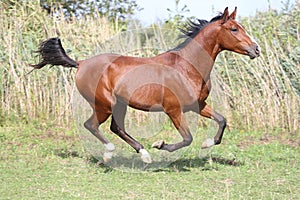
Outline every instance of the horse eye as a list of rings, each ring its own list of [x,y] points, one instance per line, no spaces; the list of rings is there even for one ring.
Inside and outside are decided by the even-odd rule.
[[[231,28],[232,33],[233,32],[237,32],[239,30],[236,28]]]

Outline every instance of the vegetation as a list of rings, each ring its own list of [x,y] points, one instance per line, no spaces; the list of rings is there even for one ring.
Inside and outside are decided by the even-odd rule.
[[[285,4],[280,12],[271,10],[240,20],[250,35],[256,38],[262,48],[262,55],[257,59],[249,61],[248,57],[226,52],[221,53],[216,62],[213,73],[213,89],[209,98],[210,103],[227,118],[229,126],[225,134],[222,145],[206,150],[200,150],[201,143],[207,135],[212,135],[216,129],[208,120],[193,116],[188,117],[195,139],[191,146],[180,152],[180,158],[175,160],[169,165],[152,165],[137,169],[133,166],[127,165],[123,168],[112,169],[101,164],[96,151],[100,148],[99,140],[95,143],[98,147],[86,145],[84,137],[93,135],[85,133],[82,123],[90,113],[90,109],[77,92],[74,81],[74,71],[60,67],[51,68],[30,72],[29,64],[38,62],[34,52],[40,42],[50,37],[61,37],[64,46],[72,58],[79,60],[104,52],[113,52],[137,56],[152,56],[175,46],[178,42],[175,38],[181,33],[173,28],[183,20],[182,13],[189,11],[186,7],[173,10],[167,23],[154,24],[146,28],[136,21],[130,21],[126,26],[127,32],[121,32],[122,27],[108,19],[98,12],[94,15],[87,15],[71,19],[63,13],[51,16],[40,7],[40,1],[26,1],[6,0],[0,2],[0,90],[1,105],[0,110],[0,187],[1,199],[95,199],[299,199],[300,166],[299,161],[300,77],[300,24],[300,4]],[[150,130],[166,138],[172,136],[172,125],[160,116],[151,116],[143,112],[129,110],[126,125],[135,138],[139,134]],[[115,145],[129,153],[134,151],[115,136]],[[153,137],[142,143],[149,149]],[[109,127],[105,124],[101,129],[105,131]],[[154,149],[151,155],[155,155]]]
[[[106,17],[109,21],[113,21],[115,23],[119,23],[125,25],[128,21],[131,15],[140,10],[135,0],[95,0],[91,1],[85,0],[70,1],[62,0],[42,0],[35,2],[40,4],[41,8],[47,12],[49,16],[62,16],[70,21],[74,19],[74,18],[79,19],[85,16],[92,16],[96,18],[101,17]],[[25,7],[31,4],[31,1],[25,0],[21,1],[15,0],[3,0],[2,3],[11,8],[16,7]]]
[[[77,134],[73,130],[36,123],[25,126],[0,128],[0,187],[1,199],[131,199],[202,199],[206,200],[217,199],[299,199],[300,195],[299,186],[300,174],[298,138],[285,138],[285,136],[268,135],[252,132],[233,132],[227,135],[224,144],[207,151],[200,151],[199,147],[202,141],[197,139],[188,150],[186,155],[168,167],[139,173],[135,170],[127,172],[112,169],[104,166],[85,152]]]
[[[113,27],[105,18],[99,18],[96,20],[90,16],[70,22],[64,18],[49,17],[42,9],[37,2],[26,3],[27,6],[7,8],[5,3],[0,2],[1,17],[0,22],[2,25],[0,29],[1,48],[6,50],[0,52],[1,67],[0,71],[1,77],[0,95],[2,103],[1,108],[2,122],[5,123],[10,117],[12,121],[18,120],[22,120],[26,123],[34,119],[38,119],[42,121],[52,121],[57,124],[70,124],[72,108],[71,109],[72,97],[75,92],[74,81],[74,72],[67,69],[47,70],[36,73],[27,74],[31,70],[28,64],[37,62],[34,52],[38,44],[46,38],[59,36],[64,38],[64,44],[68,50],[72,49],[71,56],[77,59],[83,59],[94,54],[94,49],[110,37],[115,34]]]
[[[146,29],[137,24],[130,25],[132,31],[124,32],[116,34],[115,26],[105,19],[100,17],[87,16],[70,21],[62,17],[49,17],[47,13],[42,12],[38,1],[34,2],[23,1],[23,4],[13,5],[4,2],[0,3],[1,42],[0,47],[5,50],[0,52],[0,58],[2,65],[0,70],[1,78],[0,97],[2,101],[1,110],[2,119],[0,121],[3,125],[8,120],[21,120],[28,122],[34,119],[45,121],[53,121],[57,124],[72,125],[72,103],[73,97],[77,92],[74,86],[74,72],[67,69],[59,68],[39,71],[26,75],[30,70],[28,63],[35,63],[37,59],[34,54],[39,42],[49,37],[60,36],[71,57],[78,59],[83,59],[102,52],[114,52],[139,56],[145,56],[154,55],[175,46],[178,41],[174,40],[179,33],[178,31],[169,31],[171,23],[177,23],[177,19],[161,25],[153,25]],[[250,34],[256,38],[262,47],[262,57],[250,62],[246,57],[226,52],[220,55],[215,65],[213,90],[210,97],[211,104],[227,117],[231,129],[239,128],[246,130],[253,129],[267,131],[286,131],[294,134],[299,132],[299,120],[300,115],[299,102],[300,89],[299,82],[299,57],[300,51],[299,46],[299,3],[292,6],[288,4],[279,12],[271,10],[265,13],[257,13],[256,16],[240,20]],[[174,19],[187,9],[177,9]]]

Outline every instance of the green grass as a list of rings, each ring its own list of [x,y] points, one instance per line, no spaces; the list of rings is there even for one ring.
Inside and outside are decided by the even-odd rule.
[[[285,137],[283,133],[280,138],[274,134],[253,133],[237,131],[226,131],[222,144],[207,151],[200,151],[199,146],[204,136],[197,137],[192,146],[186,151],[186,155],[173,163],[169,167],[138,173],[134,170],[130,173],[104,166],[91,157],[84,149],[75,129],[58,128],[50,125],[39,125],[35,122],[31,124],[0,128],[0,199],[173,199],[300,199],[300,192],[299,135]]]

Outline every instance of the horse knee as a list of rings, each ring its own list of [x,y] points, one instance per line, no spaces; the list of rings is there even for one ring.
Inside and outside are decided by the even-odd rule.
[[[193,139],[192,135],[187,136],[189,137],[184,138],[183,142],[184,144],[184,146],[188,146],[192,143]]]
[[[97,129],[98,127],[92,123],[91,122],[90,120],[86,120],[88,121],[84,122],[84,127],[88,130],[93,133],[93,132],[97,131]]]
[[[219,121],[219,126],[224,129],[225,129],[227,125],[227,121],[226,118],[223,117],[222,120]]]
[[[84,127],[89,130],[91,131],[92,130],[91,123],[90,125],[89,121],[85,121],[87,122],[84,122]]]

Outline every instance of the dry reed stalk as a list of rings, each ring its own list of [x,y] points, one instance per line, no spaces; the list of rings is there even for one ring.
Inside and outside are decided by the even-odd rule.
[[[74,86],[74,72],[64,68],[45,69],[25,75],[29,71],[28,64],[37,62],[32,51],[36,49],[40,41],[53,36],[60,36],[67,51],[71,49],[70,56],[79,60],[87,58],[97,53],[114,52],[137,56],[153,56],[174,46],[176,36],[173,31],[165,30],[159,25],[146,29],[136,26],[136,30],[116,35],[112,25],[106,20],[99,17],[95,18],[89,17],[79,20],[68,21],[63,18],[52,18],[43,13],[37,2],[29,2],[25,5],[8,9],[4,4],[0,2],[0,36],[1,40],[0,47],[6,51],[0,51],[1,75],[1,80],[0,96],[2,101],[1,108],[2,116],[14,116],[20,119],[25,118],[26,120],[39,119],[59,124],[72,125],[72,103],[74,95],[77,91]],[[262,56],[256,60],[250,61],[245,57],[231,53],[222,53],[216,62],[213,73],[213,89],[208,100],[218,111],[226,116],[230,127],[235,128],[264,130],[266,131],[279,129],[290,132],[299,132],[300,103],[299,78],[300,80],[299,50],[299,12],[297,8],[291,12],[295,17],[291,17],[289,27],[297,27],[293,30],[285,27],[285,20],[290,16],[276,17],[272,14],[264,14],[257,18],[252,18],[242,22],[250,34],[257,38],[263,49]],[[128,124],[138,123],[142,124],[148,120],[148,114],[135,111],[128,111]],[[201,119],[198,124],[204,125],[209,122]]]

